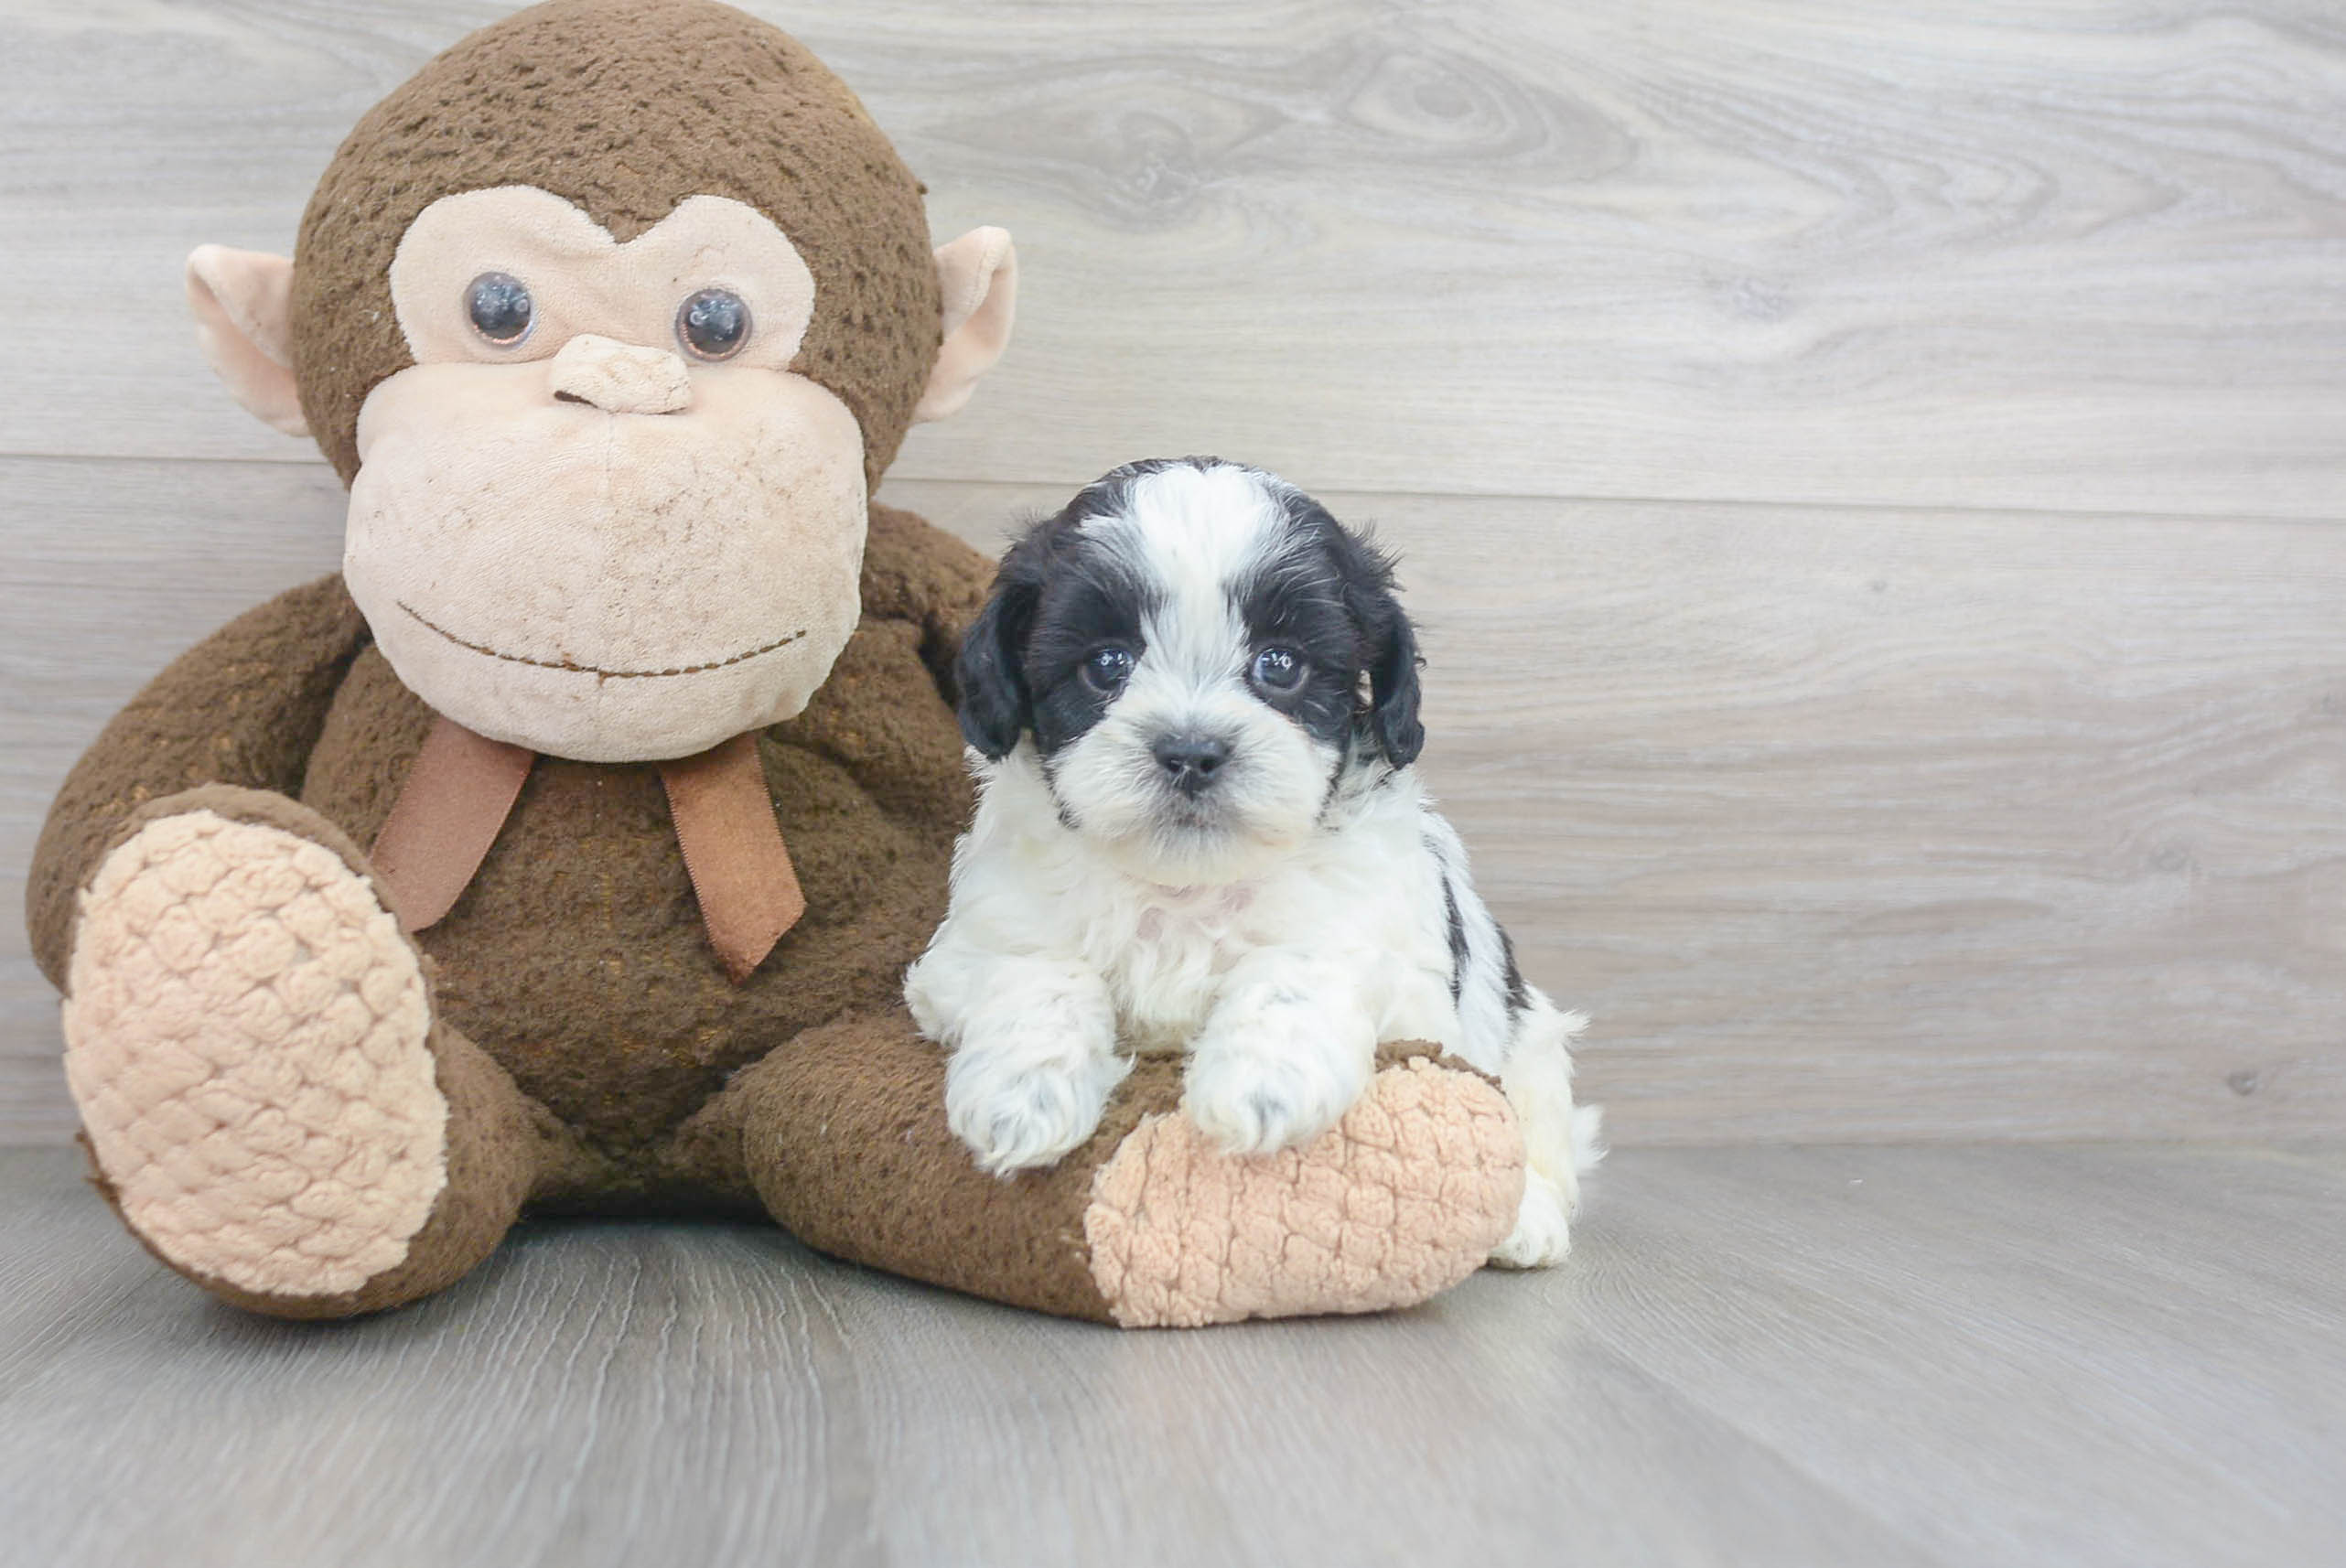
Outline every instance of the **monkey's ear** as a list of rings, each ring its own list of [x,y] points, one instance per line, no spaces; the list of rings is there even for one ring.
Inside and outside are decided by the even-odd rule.
[[[942,419],[957,413],[967,402],[978,379],[995,363],[1007,345],[1015,314],[1017,267],[1011,236],[1000,228],[981,226],[935,251],[942,306],[943,344],[912,417],[916,422]]]
[[[296,436],[308,434],[291,367],[289,306],[293,263],[289,257],[204,244],[191,252],[187,264],[187,288],[200,345],[217,374],[243,407],[281,432]]]

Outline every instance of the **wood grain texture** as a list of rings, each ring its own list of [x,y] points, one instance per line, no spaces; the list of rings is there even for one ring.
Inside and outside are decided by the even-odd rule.
[[[1504,0],[1438,7],[1187,0],[1146,7],[884,0],[846,12],[777,15],[834,59],[928,177],[938,231],[1001,220],[1024,242],[1022,340],[967,417],[916,433],[890,493],[993,543],[1005,516],[1137,454],[1215,447],[1279,467],[1404,544],[1434,654],[1432,777],[1480,854],[1483,881],[1544,983],[1598,1013],[1586,1073],[1624,1141],[2277,1134],[2346,1129],[2345,691],[2334,649],[2346,486],[2346,23],[2322,0],[2108,0],[2063,5],[1559,6]],[[167,658],[243,607],[336,562],[339,495],[307,446],[261,431],[209,382],[182,315],[178,260],[198,241],[284,246],[317,168],[361,111],[447,40],[508,8],[493,0],[250,4],[26,0],[0,17],[0,338],[27,372],[0,396],[0,1142],[67,1136],[52,998],[26,961],[18,909],[24,860],[50,790],[106,716]],[[1788,497],[1932,507],[1750,505]],[[1541,497],[1726,497],[1726,505]]]
[[[1623,1141],[2262,1135],[2346,1130],[2346,672],[2336,654],[2346,542],[2334,529],[2269,523],[1332,494],[1323,498],[1396,546],[1427,653],[1425,773],[1475,854],[1477,877],[1539,983],[1593,1014],[1583,1080]],[[979,540],[998,541],[1002,518],[1061,503],[1051,490],[900,484],[890,494]]]
[[[1430,653],[1428,767],[1535,979],[1597,1014],[1583,1071],[1620,1140],[1564,1271],[1476,1280],[1396,1317],[1131,1337],[1037,1318],[830,1263],[759,1227],[534,1226],[448,1295],[396,1316],[328,1328],[264,1324],[214,1306],[140,1253],[55,1149],[0,1154],[0,1563],[1001,1562],[1921,1565],[1986,1562],[2308,1568],[2346,1561],[2346,1148],[1654,1149],[1640,1143],[2346,1134],[2346,670],[2337,655],[2346,514],[2346,18],[2330,0],[1393,5],[1367,0],[751,3],[828,57],[927,178],[937,233],[1003,222],[1025,260],[1019,342],[963,418],[915,432],[888,494],[982,542],[1113,462],[1213,449],[1280,467],[1400,544]],[[311,181],[359,113],[501,0],[24,0],[0,17],[0,1144],[69,1136],[52,997],[24,950],[22,872],[50,791],[101,724],[167,659],[242,608],[338,561],[342,496],[309,447],[259,429],[210,383],[183,316],[178,267],[199,242],[285,249]]]
[[[830,9],[755,3],[801,32],[856,87],[928,182],[938,233],[998,221],[1019,235],[1025,262],[1019,344],[967,417],[916,435],[898,470],[908,477],[1071,483],[1144,451],[1232,449],[1325,488],[2337,517],[2346,440],[2346,20],[2330,0],[1995,0],[1989,4],[1666,0],[1628,7],[1491,0],[1435,7],[1326,0],[1187,0],[1148,5],[895,0]],[[301,459],[307,448],[253,426],[210,386],[180,314],[178,266],[199,241],[285,249],[309,184],[357,114],[440,46],[510,7],[479,0],[348,0],[335,5],[23,0],[0,19],[0,338],[27,375],[0,401],[0,452]]]
[[[1594,1014],[1583,1079],[1624,1143],[2004,1137],[2244,1137],[2346,1132],[2346,676],[2336,657],[2337,605],[2346,600],[2346,533],[2298,524],[1335,494],[1327,499],[1397,546],[1428,654],[1426,774],[1475,853],[1478,875],[1538,983]],[[341,493],[312,466],[0,459],[0,485],[53,524],[27,538],[14,567],[27,587],[0,628],[0,850],[1,1138],[53,1143],[69,1134],[51,995],[27,959],[18,907],[33,833],[63,770],[120,703],[175,652],[269,591],[333,567]],[[1012,519],[1061,503],[1058,489],[902,482],[884,492],[992,550]]]
[[[759,1227],[585,1224],[533,1228],[451,1294],[402,1314],[337,1327],[268,1324],[215,1305],[141,1254],[55,1150],[0,1155],[0,1558],[56,1568],[130,1563],[1366,1563],[1770,1564],[1888,1568],[1975,1563],[2312,1568],[2346,1553],[2337,1412],[2346,1398],[2345,1156],[2320,1151],[1997,1149],[1627,1151],[1600,1175],[1574,1260],[1544,1276],[1481,1275],[1426,1308],[1389,1317],[1131,1336],[1019,1314],[831,1263]]]
[[[64,1141],[76,1125],[63,1083],[56,996],[32,964],[23,922],[26,877],[38,829],[68,769],[122,705],[172,658],[240,613],[283,589],[338,569],[345,495],[330,470],[319,465],[0,459],[0,1144]]]

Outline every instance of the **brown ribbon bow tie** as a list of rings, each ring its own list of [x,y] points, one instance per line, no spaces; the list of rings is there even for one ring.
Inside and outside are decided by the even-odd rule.
[[[780,831],[752,731],[691,757],[657,764],[705,930],[730,979],[741,983],[804,912],[805,901]],[[429,734],[370,853],[375,870],[390,889],[394,914],[410,933],[428,928],[446,915],[475,875],[511,812],[537,756],[527,748],[489,739],[443,716]]]

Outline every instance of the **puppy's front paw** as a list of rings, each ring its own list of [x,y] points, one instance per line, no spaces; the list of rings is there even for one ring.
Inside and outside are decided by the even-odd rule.
[[[1372,1052],[1343,1047],[1324,1023],[1316,1031],[1267,1030],[1254,1037],[1232,1038],[1211,1028],[1200,1044],[1185,1072],[1183,1108],[1196,1126],[1221,1149],[1234,1155],[1262,1155],[1306,1143],[1334,1126],[1367,1085]]]
[[[965,1044],[953,1054],[947,1069],[946,1105],[949,1128],[972,1152],[981,1168],[998,1176],[1054,1164],[1090,1137],[1099,1124],[1108,1095],[1129,1069],[1129,1063],[1108,1054],[1073,1061],[1036,1061],[1032,1054]]]

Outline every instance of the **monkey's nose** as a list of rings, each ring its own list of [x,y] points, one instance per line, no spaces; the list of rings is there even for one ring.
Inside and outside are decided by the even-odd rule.
[[[679,412],[691,404],[693,394],[689,373],[680,356],[671,351],[629,344],[591,333],[572,337],[548,362],[550,391],[556,400],[584,403],[608,413],[654,414]]]

